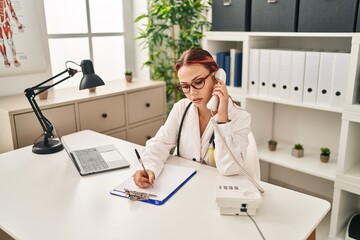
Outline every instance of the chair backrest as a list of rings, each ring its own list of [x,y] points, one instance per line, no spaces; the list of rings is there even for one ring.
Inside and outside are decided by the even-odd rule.
[[[251,131],[248,135],[249,144],[248,144],[246,157],[244,167],[244,169],[247,173],[249,175],[255,180],[259,181],[260,179],[260,167],[258,154],[256,142],[254,136],[252,132]]]

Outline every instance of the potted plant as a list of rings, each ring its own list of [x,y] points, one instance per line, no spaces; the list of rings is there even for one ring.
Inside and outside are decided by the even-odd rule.
[[[277,141],[272,139],[268,141],[268,147],[270,151],[275,151],[277,146]]]
[[[296,143],[292,149],[292,156],[296,157],[298,158],[303,157],[304,153],[304,149],[302,144],[298,143],[297,145]]]
[[[331,152],[329,148],[325,147],[321,147],[320,149],[321,153],[320,154],[320,158],[321,162],[325,162],[324,163],[328,162],[330,158],[330,154]]]
[[[201,1],[186,0],[178,1],[149,0],[148,3],[148,9],[147,13],[141,15],[136,18],[135,22],[147,20],[143,29],[139,29],[139,36],[135,39],[142,39],[145,47],[148,51],[148,58],[143,64],[150,68],[150,76],[153,80],[166,82],[166,91],[167,101],[170,109],[173,103],[180,99],[183,95],[178,92],[176,88],[178,81],[175,69],[175,65],[177,60],[184,51],[192,47],[201,47],[203,35],[203,32],[210,29],[211,23],[206,16],[211,7],[213,2],[209,0]]]
[[[42,87],[38,87],[35,91],[37,93],[41,91],[42,91],[41,93],[37,95],[40,100],[46,100],[48,96],[48,91],[49,90],[43,91],[44,89],[50,86],[40,86]]]
[[[124,73],[127,82],[132,82],[132,72],[130,71],[126,71],[125,74]]]

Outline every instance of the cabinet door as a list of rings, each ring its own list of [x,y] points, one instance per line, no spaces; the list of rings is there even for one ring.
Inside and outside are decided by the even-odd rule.
[[[129,123],[131,124],[145,120],[160,116],[164,114],[165,112],[164,100],[165,96],[164,89],[162,86],[157,88],[149,89],[131,93],[127,97],[127,104],[129,116],[128,115]]]
[[[14,115],[15,127],[17,142],[17,148],[27,146],[33,144],[34,142],[43,132],[42,128],[34,112],[29,112],[27,113]],[[68,105],[64,106],[58,107],[42,110],[43,115],[50,121],[51,121],[56,129],[57,135],[61,136],[76,132],[76,124],[75,109],[74,105]],[[43,140],[42,136],[39,140]]]
[[[125,126],[125,106],[124,95],[120,95],[118,96],[110,97],[79,103],[80,125],[80,130],[85,130],[87,129],[99,132],[109,131],[109,130]]]
[[[128,134],[128,141],[138,144],[143,145],[145,145],[146,141],[148,140],[155,135],[158,130],[162,125],[164,123],[164,119],[160,119],[160,120],[155,121],[135,127],[129,129]]]
[[[104,134],[117,138],[125,140],[127,140],[127,137],[126,130],[114,130],[116,131],[105,132]]]

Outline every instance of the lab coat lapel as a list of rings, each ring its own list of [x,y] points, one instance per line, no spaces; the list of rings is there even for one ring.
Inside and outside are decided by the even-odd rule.
[[[186,147],[183,151],[187,153],[183,156],[186,156],[188,158],[192,159],[194,158],[199,161],[200,159],[200,149],[199,120],[197,107],[193,104],[189,110],[189,112],[186,121],[187,125],[183,127],[187,128],[183,130],[186,135],[185,137],[184,135],[184,143]]]

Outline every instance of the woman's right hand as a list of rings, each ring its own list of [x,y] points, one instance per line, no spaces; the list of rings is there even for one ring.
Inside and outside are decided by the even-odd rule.
[[[153,171],[149,170],[147,170],[147,172],[149,176],[149,178],[146,177],[146,174],[144,170],[137,170],[133,175],[133,179],[136,185],[141,188],[147,188],[151,186],[154,182],[155,178],[155,175]]]

